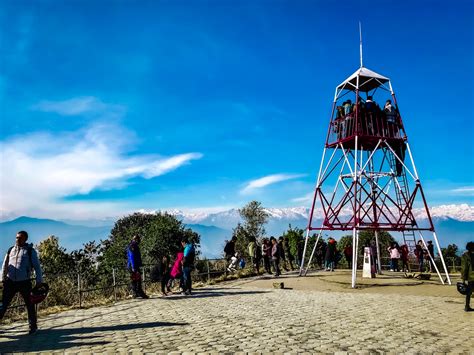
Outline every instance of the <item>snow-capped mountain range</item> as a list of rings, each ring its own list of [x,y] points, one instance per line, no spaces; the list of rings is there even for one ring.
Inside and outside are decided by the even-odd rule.
[[[234,227],[241,220],[238,209],[230,209],[225,211],[209,213],[202,212],[198,213],[191,213],[180,210],[168,210],[167,212],[177,217],[187,224],[195,224],[212,225],[224,228],[229,228]],[[443,205],[432,207],[430,211],[432,217],[440,219],[452,219],[465,222],[474,221],[474,207],[467,204],[461,204],[459,205]],[[289,208],[266,208],[265,210],[270,216],[269,221],[296,221],[307,220],[309,216],[309,208],[303,207],[293,207]],[[424,208],[414,209],[415,218],[425,219],[426,215]],[[321,217],[321,211],[315,210],[315,218]]]

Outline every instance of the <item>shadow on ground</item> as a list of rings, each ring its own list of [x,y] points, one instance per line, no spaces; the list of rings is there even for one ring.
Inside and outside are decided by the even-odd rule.
[[[215,291],[217,289],[204,289],[200,288],[193,291],[192,295],[174,294],[163,297],[163,299],[174,300],[179,300],[183,298],[197,298],[218,297],[229,296],[246,295],[250,295],[267,293],[271,291],[230,291],[232,292],[220,291],[226,288],[219,289]]]
[[[169,327],[178,326],[185,326],[189,323],[153,322],[148,323],[115,325],[94,327],[48,329],[41,329],[34,335],[17,334],[11,335],[4,333],[0,334],[0,338],[6,338],[11,340],[0,343],[1,353],[8,352],[48,351],[61,350],[66,350],[73,347],[96,346],[107,345],[109,342],[102,340],[103,332],[115,332],[151,328]],[[90,341],[83,341],[86,339]]]

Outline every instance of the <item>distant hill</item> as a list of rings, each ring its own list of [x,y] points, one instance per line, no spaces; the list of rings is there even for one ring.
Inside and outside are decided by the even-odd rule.
[[[21,217],[11,221],[0,223],[0,255],[3,255],[6,251],[15,241],[16,232],[20,230],[27,230],[30,236],[30,241],[35,244],[51,235],[57,236],[60,240],[60,244],[70,251],[81,248],[84,243],[94,240],[98,241],[107,238],[114,224],[113,220],[102,221],[98,223],[94,221],[80,221],[81,225],[53,220],[27,217]],[[182,219],[186,226],[192,229],[201,235],[201,254],[209,258],[217,258],[221,257],[225,241],[231,237],[232,229],[240,219],[237,210],[231,210],[227,212],[191,218],[177,214],[178,218]],[[467,242],[474,239],[474,221],[461,221],[446,217],[437,217],[433,219],[441,247],[451,244],[456,244],[462,251]],[[279,236],[288,229],[289,223],[294,227],[305,229],[307,224],[307,217],[298,209],[272,210],[272,214],[266,227],[267,235]],[[332,236],[337,239],[343,235],[350,234],[350,232],[326,232],[322,234]],[[426,239],[432,239],[432,235],[426,232]],[[313,225],[317,225],[322,221],[316,220]]]
[[[9,247],[15,243],[15,237],[17,232],[21,230],[27,231],[29,235],[29,242],[36,244],[43,240],[49,236],[54,235],[58,237],[61,245],[65,247],[70,251],[81,248],[84,243],[94,240],[106,239],[110,232],[111,226],[90,227],[79,225],[74,225],[54,220],[46,219],[40,219],[23,216],[11,221],[0,223],[0,255],[3,255]]]

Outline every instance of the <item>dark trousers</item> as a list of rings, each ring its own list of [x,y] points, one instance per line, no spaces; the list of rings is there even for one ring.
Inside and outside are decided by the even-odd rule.
[[[192,290],[192,281],[191,276],[192,266],[184,266],[183,269],[183,275],[184,291],[187,292],[191,292]]]
[[[0,320],[3,318],[6,311],[16,293],[20,293],[22,297],[27,308],[28,316],[28,320],[30,328],[37,328],[37,317],[34,305],[30,301],[30,296],[32,285],[30,280],[20,281],[16,282],[8,279],[3,283],[2,307],[0,310]]]
[[[164,273],[166,274],[162,275],[161,282],[161,289],[162,293],[166,293],[167,289],[169,289],[168,283],[170,280],[170,274],[168,273]]]
[[[264,268],[266,272],[270,274],[271,272],[270,263],[270,259],[268,255],[264,255],[266,256],[263,256]]]
[[[470,301],[472,293],[474,290],[474,281],[469,281],[471,282],[467,282],[466,296],[466,300],[465,307],[468,308],[470,307]]]
[[[138,280],[133,280],[133,278],[131,282],[132,292],[134,297],[143,297],[145,294],[142,287],[142,283],[141,274],[140,277]]]
[[[278,276],[281,274],[280,267],[279,269],[280,260],[277,258],[272,258],[272,264],[275,270],[275,275]]]

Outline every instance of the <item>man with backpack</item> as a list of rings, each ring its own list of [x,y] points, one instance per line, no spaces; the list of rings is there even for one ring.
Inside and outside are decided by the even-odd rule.
[[[32,244],[26,243],[29,234],[25,231],[19,231],[16,236],[16,244],[8,250],[3,263],[2,272],[3,289],[2,306],[0,310],[0,321],[3,317],[15,294],[19,292],[23,299],[27,309],[29,326],[29,334],[34,334],[37,330],[37,317],[34,304],[31,301],[30,297],[32,289],[31,274],[31,270],[35,269],[36,281],[36,287],[43,284],[42,272],[37,253],[34,249]]]
[[[141,240],[140,236],[135,235],[130,243],[127,248],[127,266],[130,273],[132,290],[134,299],[140,297],[144,299],[150,298],[145,293],[142,288],[142,279],[140,269],[143,266],[139,244]]]

